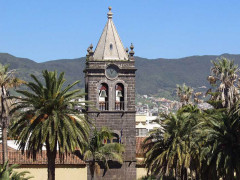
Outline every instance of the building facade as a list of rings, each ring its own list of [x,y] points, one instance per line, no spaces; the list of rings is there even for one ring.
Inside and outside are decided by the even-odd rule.
[[[95,125],[99,129],[103,126],[109,127],[114,133],[114,142],[125,144],[124,163],[121,165],[115,162],[110,163],[110,168],[104,175],[102,174],[95,178],[100,179],[130,179],[128,180],[136,179],[136,142],[135,137],[136,133],[135,128],[135,117],[136,113],[135,108],[135,73],[136,69],[135,67],[133,45],[130,46],[130,52],[127,47],[125,50],[112,20],[113,14],[111,11],[111,7],[109,7],[109,11],[107,15],[108,20],[97,45],[94,51],[92,45],[88,48],[88,52],[86,60],[85,77],[85,82],[86,100],[92,102],[92,105],[88,107],[87,111],[88,117]],[[88,170],[88,176],[90,180],[90,173]]]

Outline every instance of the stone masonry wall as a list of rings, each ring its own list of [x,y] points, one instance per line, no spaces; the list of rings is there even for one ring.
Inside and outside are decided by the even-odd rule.
[[[95,172],[94,179],[95,180],[102,180],[100,179],[109,180],[136,180],[136,163],[134,162],[124,162],[121,167],[115,168],[109,167],[109,171],[108,169],[105,174],[103,169],[102,168],[99,174],[97,174]],[[91,178],[91,176],[89,168],[88,168],[87,172],[88,180],[92,179]],[[104,173],[104,177],[103,175]]]
[[[123,165],[119,166],[112,165],[103,177],[103,169],[100,176],[95,177],[95,179],[106,179],[131,180],[136,179],[136,143],[135,138],[136,134],[135,125],[135,69],[133,61],[116,61],[112,62],[106,61],[93,61],[88,63],[85,71],[86,73],[85,79],[87,96],[88,101],[92,102],[92,106],[87,109],[88,116],[99,130],[102,126],[107,126],[112,130],[121,134],[122,130],[121,144],[122,142],[125,146],[124,161]],[[105,111],[99,111],[98,95],[99,93],[98,89],[99,89],[101,83],[105,83],[108,84],[109,92],[108,96],[109,106],[109,110]],[[117,83],[122,83],[124,86],[124,110],[116,111],[115,108],[115,101],[116,97],[115,91],[115,87]],[[105,76],[105,68],[110,64],[116,64],[119,68],[119,74],[117,78],[113,80],[109,79]],[[90,174],[88,169],[88,179],[92,179],[91,178]]]

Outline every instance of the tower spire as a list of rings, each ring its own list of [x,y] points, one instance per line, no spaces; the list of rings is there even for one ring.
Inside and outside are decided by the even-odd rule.
[[[109,11],[107,14],[108,20],[105,26],[101,36],[96,47],[93,57],[94,60],[128,60],[128,55],[125,50],[117,31],[112,19],[113,13],[111,12],[112,8],[110,7],[108,7]]]

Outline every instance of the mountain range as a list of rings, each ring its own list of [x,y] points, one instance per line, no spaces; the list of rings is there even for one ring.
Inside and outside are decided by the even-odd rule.
[[[152,94],[170,98],[175,95],[174,90],[176,88],[176,84],[181,84],[185,83],[190,86],[197,88],[205,86],[208,86],[207,77],[210,73],[211,64],[211,60],[215,60],[222,56],[235,61],[236,64],[240,64],[240,55],[227,54],[223,54],[218,56],[214,55],[194,56],[187,57],[176,59],[165,59],[161,58],[157,59],[148,59],[139,57],[135,57],[136,68],[138,69],[136,73],[136,92],[139,94]],[[52,70],[56,70],[59,72],[65,72],[65,76],[68,84],[69,84],[77,80],[82,80],[78,86],[83,89],[84,85],[84,77],[83,70],[85,66],[85,57],[73,59],[65,59],[55,60],[39,63],[29,59],[16,57],[12,55],[5,53],[0,53],[0,63],[5,64],[9,64],[11,69],[17,69],[17,76],[27,81],[31,80],[29,74],[35,74],[36,76],[41,77],[41,71],[45,69]]]

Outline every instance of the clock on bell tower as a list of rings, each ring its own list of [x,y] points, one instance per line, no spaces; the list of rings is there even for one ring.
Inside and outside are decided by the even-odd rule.
[[[114,79],[117,78],[118,74],[118,70],[119,70],[118,66],[114,65],[115,64],[110,64],[106,69],[105,71],[106,77],[110,79]]]

